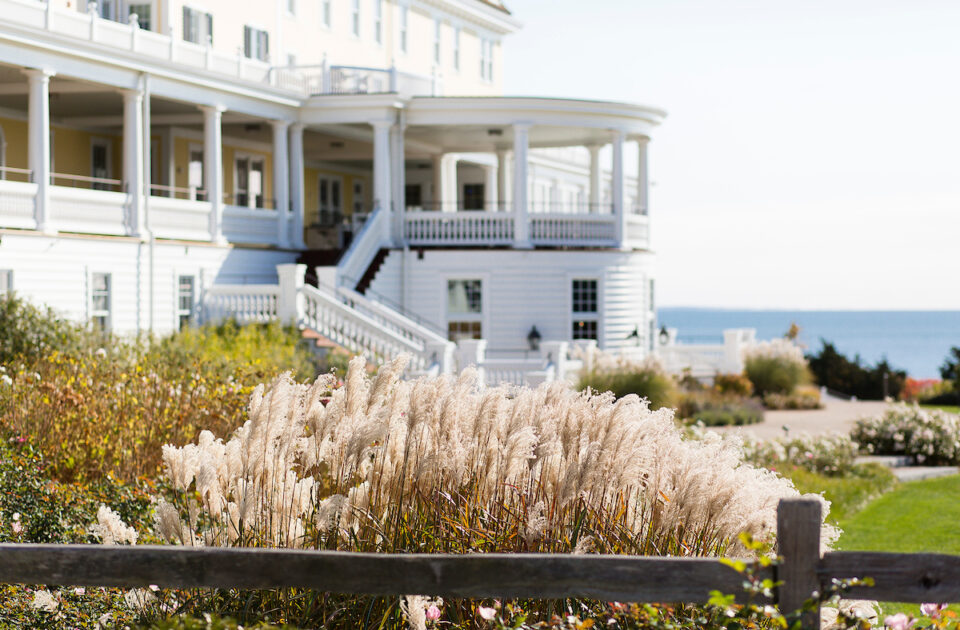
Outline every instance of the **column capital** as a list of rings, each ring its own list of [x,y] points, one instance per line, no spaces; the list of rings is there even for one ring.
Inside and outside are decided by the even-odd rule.
[[[299,122],[295,122],[290,124],[289,129],[292,134],[302,135],[305,130],[305,125]]]
[[[286,131],[293,123],[287,120],[270,120],[269,123],[275,130],[280,131]]]
[[[145,91],[141,88],[132,88],[128,89],[119,89],[125,103],[135,100],[142,100],[145,95]]]
[[[20,71],[30,79],[34,80],[49,81],[50,77],[56,76],[57,72],[50,68],[25,68]]]
[[[534,126],[533,122],[527,121],[515,121],[511,126],[516,130],[528,130]]]
[[[639,144],[646,144],[650,142],[650,137],[646,135],[640,134],[632,134],[627,136],[627,140],[636,142]]]
[[[610,143],[598,142],[592,142],[582,145],[590,151],[600,151]]]
[[[392,120],[375,120],[368,123],[377,130],[388,130],[396,123]]]
[[[197,108],[201,111],[206,115],[221,115],[225,112],[227,108],[222,105],[197,105]]]

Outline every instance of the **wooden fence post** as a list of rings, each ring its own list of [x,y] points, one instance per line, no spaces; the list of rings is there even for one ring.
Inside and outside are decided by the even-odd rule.
[[[778,568],[777,579],[782,583],[778,589],[777,601],[782,613],[788,614],[801,609],[805,601],[818,594],[820,587],[817,570],[820,559],[821,503],[814,499],[782,499],[778,505],[777,528],[778,554],[782,557],[782,563]],[[814,609],[803,612],[802,625],[803,630],[820,628],[820,608],[818,603]]]

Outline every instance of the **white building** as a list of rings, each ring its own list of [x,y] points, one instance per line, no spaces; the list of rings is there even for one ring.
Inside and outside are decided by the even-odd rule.
[[[413,325],[431,340],[484,339],[490,355],[524,349],[534,328],[544,340],[596,339],[601,347],[644,352],[653,345],[655,323],[648,209],[647,142],[663,111],[623,103],[502,96],[503,40],[521,26],[497,0],[276,0],[272,3],[164,0],[0,0],[0,291],[9,290],[117,332],[169,331],[223,309],[246,319],[281,314],[351,346],[377,346],[375,326],[394,328],[406,339]],[[299,267],[278,282],[277,266],[301,261],[320,279],[305,317],[302,302],[280,303],[300,290]],[[258,302],[254,312],[225,298],[232,293]],[[337,310],[337,324],[323,324],[325,309]]]

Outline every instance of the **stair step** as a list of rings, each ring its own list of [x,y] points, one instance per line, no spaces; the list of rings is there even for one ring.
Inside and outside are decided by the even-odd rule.
[[[383,263],[389,254],[390,250],[385,248],[380,248],[360,280],[356,286],[355,291],[363,295],[370,286]]]

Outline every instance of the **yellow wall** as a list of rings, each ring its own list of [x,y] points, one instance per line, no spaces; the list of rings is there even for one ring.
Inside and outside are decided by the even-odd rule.
[[[230,146],[227,139],[223,146],[223,190],[228,196],[229,202],[233,204],[235,160],[237,153],[247,154],[255,158],[264,157],[264,195],[266,207],[272,207],[273,192],[272,153]],[[189,153],[191,144],[202,146],[202,142],[194,141],[187,138],[178,137],[174,138],[175,177],[175,187],[186,188],[188,184],[188,173]]]
[[[20,168],[24,169],[28,168],[28,142],[27,138],[28,130],[27,122],[5,118],[0,118],[0,126],[3,130],[4,139],[6,143],[5,166],[15,168]],[[9,179],[21,179],[11,176],[6,177]]]
[[[362,181],[364,197],[362,207],[365,211],[369,212],[372,198],[371,181],[369,177],[330,170],[323,170],[312,168],[305,168],[305,189],[304,202],[305,224],[310,225],[318,220],[319,210],[319,179],[321,175],[327,177],[339,177],[342,182],[342,210],[345,216],[352,215],[354,206],[354,192],[353,187],[356,180]]]

